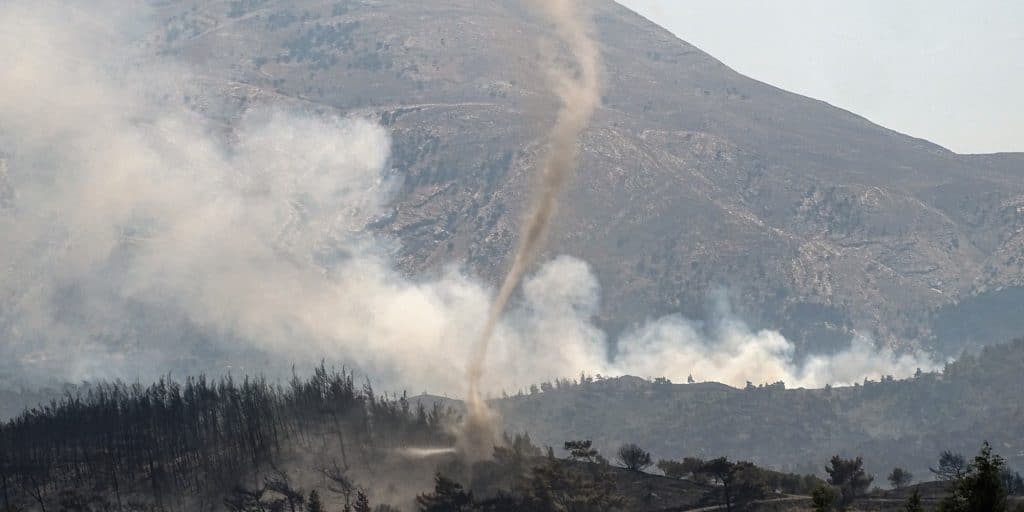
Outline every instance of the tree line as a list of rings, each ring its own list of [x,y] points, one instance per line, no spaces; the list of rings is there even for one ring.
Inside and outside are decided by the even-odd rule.
[[[180,383],[166,377],[148,386],[120,382],[104,383],[74,391],[0,425],[0,504],[5,512],[36,510],[90,512],[130,511],[331,512],[395,512],[375,480],[396,467],[383,461],[398,450],[410,447],[444,447],[456,444],[449,427],[458,423],[457,413],[435,404],[429,409],[403,395],[379,395],[368,381],[358,382],[351,371],[328,369],[322,364],[308,377],[275,384],[262,378],[189,378]],[[803,496],[821,511],[844,510],[861,500],[877,498],[870,490],[876,478],[865,470],[863,458],[832,457],[824,469],[825,478],[775,471],[750,462],[716,458],[656,459],[637,443],[624,443],[607,459],[586,439],[565,441],[563,457],[555,457],[555,449],[538,447],[527,434],[506,436],[488,460],[474,462],[444,451],[422,475],[437,470],[431,490],[401,503],[422,512],[532,510],[544,512],[636,510],[635,506],[656,506],[666,478],[647,474],[654,467],[669,480],[686,482],[684,501],[692,507],[720,506],[726,512],[747,510],[766,500]],[[907,512],[929,509],[947,512],[1012,511],[1011,495],[1024,493],[1023,479],[986,443],[972,461],[953,451],[942,452],[929,476],[943,483],[941,495],[922,495],[915,486],[902,505]],[[908,489],[915,476],[897,466],[885,478],[895,490]]]
[[[129,497],[142,494],[152,497],[146,505],[158,509],[171,508],[187,495],[196,509],[219,508],[222,493],[269,471],[299,450],[327,457],[316,463],[343,472],[353,465],[372,465],[377,453],[400,444],[451,444],[451,435],[445,430],[452,413],[436,405],[430,410],[411,406],[407,398],[377,395],[368,381],[358,385],[352,372],[318,367],[307,380],[294,376],[288,384],[273,384],[262,378],[233,379],[230,375],[213,381],[202,376],[179,382],[166,378],[148,386],[119,382],[101,383],[81,392],[68,392],[63,398],[27,411],[0,426],[0,503],[7,512],[32,507],[45,511],[66,502],[110,501],[120,510],[143,507],[129,502]]]

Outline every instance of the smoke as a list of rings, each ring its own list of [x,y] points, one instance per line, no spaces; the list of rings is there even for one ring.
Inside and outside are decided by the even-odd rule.
[[[663,376],[679,382],[692,376],[698,379],[718,381],[737,386],[750,382],[759,384],[783,381],[787,386],[817,388],[828,384],[851,385],[867,378],[878,378],[885,375],[910,376],[919,369],[932,370],[939,368],[939,363],[922,354],[898,354],[886,347],[876,348],[874,341],[860,334],[853,338],[849,347],[835,354],[811,356],[799,362],[795,356],[795,346],[778,332],[771,330],[754,331],[733,313],[723,292],[715,296],[714,310],[707,322],[701,325],[678,315],[666,316],[626,335],[618,344],[619,351],[609,368],[611,374],[629,373],[647,376]]]
[[[452,267],[434,278],[408,279],[395,270],[397,242],[367,227],[387,213],[399,178],[389,167],[390,138],[386,130],[367,120],[319,114],[279,105],[255,105],[228,128],[193,112],[182,99],[194,91],[195,77],[182,64],[143,56],[130,42],[140,28],[120,25],[145,16],[106,17],[101,11],[40,2],[14,1],[0,4],[0,51],[6,58],[0,70],[0,377],[22,383],[103,378],[152,378],[162,373],[287,372],[291,365],[325,360],[354,366],[390,389],[455,394],[465,393],[466,362],[476,353],[476,337],[502,293]],[[869,340],[857,339],[844,353],[795,361],[792,344],[774,331],[751,331],[724,306],[702,324],[675,315],[658,319],[623,335],[616,344],[591,322],[600,308],[600,286],[586,262],[563,255],[523,275],[522,293],[493,324],[490,349],[479,370],[488,377],[480,395],[516,390],[547,379],[586,372],[716,380],[739,386],[748,380],[809,386],[850,383],[885,373],[900,376],[937,366],[927,358],[875,350]],[[569,169],[572,158],[552,157],[552,168]],[[581,127],[579,114],[565,114],[560,122]],[[576,81],[588,74],[581,65]]]
[[[577,153],[577,140],[589,122],[600,101],[600,54],[596,43],[590,35],[587,23],[578,11],[575,0],[544,0],[541,4],[545,13],[554,24],[559,37],[566,43],[578,67],[574,76],[561,69],[553,70],[555,90],[562,104],[548,138],[549,147],[540,167],[540,179],[509,270],[492,304],[482,333],[469,362],[468,377],[467,417],[464,427],[464,449],[485,457],[490,455],[489,450],[499,438],[493,411],[489,410],[481,394],[481,384],[485,360],[494,331],[509,300],[538,249],[555,213],[559,196],[575,164]]]
[[[451,447],[435,447],[431,448],[413,447],[398,449],[397,453],[403,457],[415,459],[422,459],[455,454],[456,450]]]
[[[194,368],[191,358],[239,361],[246,353],[272,353],[295,342],[294,357],[311,357],[328,349],[344,324],[365,316],[373,301],[341,301],[337,295],[354,294],[363,285],[387,288],[392,275],[383,259],[384,241],[368,240],[362,232],[387,200],[388,180],[381,174],[389,155],[389,138],[383,129],[363,120],[314,117],[300,112],[263,108],[252,109],[228,135],[181,104],[192,77],[169,62],[138,64],[119,30],[65,5],[13,3],[0,8],[0,45],[7,60],[0,72],[0,147],[4,152],[11,195],[0,221],[2,240],[0,291],[0,331],[9,371],[60,375],[74,379]]]

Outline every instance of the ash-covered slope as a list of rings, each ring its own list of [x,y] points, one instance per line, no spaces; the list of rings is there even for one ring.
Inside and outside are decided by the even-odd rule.
[[[1023,327],[1024,316],[1014,312],[1016,289],[1024,284],[1024,170],[1019,157],[961,157],[931,143],[887,130],[849,112],[748,79],[616,3],[602,0],[591,3],[607,72],[603,106],[583,138],[581,164],[553,230],[546,254],[568,253],[591,262],[604,287],[602,323],[614,329],[671,311],[703,317],[708,289],[726,286],[743,315],[757,326],[776,327],[806,348],[820,349],[847,342],[854,330],[874,333],[887,342],[959,347],[964,334],[939,321],[981,300],[992,319],[965,334],[982,342]],[[377,116],[394,131],[394,165],[405,181],[392,213],[377,228],[401,238],[403,270],[416,275],[455,262],[496,281],[511,249],[544,130],[554,110],[539,49],[549,29],[521,0],[339,1],[308,0],[154,1],[161,29],[147,37],[149,51],[182,59],[201,71],[203,79],[185,98],[193,107],[230,122],[250,104],[284,102]]]

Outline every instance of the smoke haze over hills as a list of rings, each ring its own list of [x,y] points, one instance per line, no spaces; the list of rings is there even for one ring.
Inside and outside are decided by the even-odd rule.
[[[838,505],[896,511],[911,494],[943,507],[1024,492],[1022,372],[1024,333],[1024,185],[1020,155],[961,155],[873,124],[859,116],[745,77],[611,0],[99,0],[7,0],[0,7],[0,274],[0,509],[27,510],[592,510],[802,509],[838,493]],[[889,471],[890,492],[876,488]]]
[[[391,157],[393,143],[387,129],[368,119],[292,105],[251,105],[236,126],[224,126],[200,114],[180,100],[201,76],[181,60],[139,60],[130,39],[138,19],[152,19],[142,11],[107,17],[88,7],[15,1],[0,7],[0,46],[8,61],[0,71],[0,150],[6,171],[0,191],[10,189],[0,208],[0,331],[3,374],[22,382],[145,376],[170,372],[286,372],[290,365],[326,361],[353,364],[394,388],[463,394],[465,363],[490,306],[493,288],[452,261],[437,274],[411,277],[397,270],[396,256],[402,241],[370,228],[391,213],[389,205],[403,181]],[[520,388],[541,380],[587,372],[717,380],[736,385],[782,380],[793,387],[848,383],[883,374],[906,375],[937,366],[929,357],[876,350],[868,338],[856,337],[847,351],[798,361],[793,343],[774,330],[752,330],[720,299],[712,316],[699,323],[677,314],[656,318],[626,330],[615,342],[593,322],[601,308],[601,287],[590,265],[578,257],[559,256],[530,271],[506,318],[496,326],[486,385],[489,391]]]

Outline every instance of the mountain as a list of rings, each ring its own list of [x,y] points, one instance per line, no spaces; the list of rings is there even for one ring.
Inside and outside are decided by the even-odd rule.
[[[888,130],[852,113],[748,78],[615,2],[590,2],[606,70],[603,105],[581,143],[582,157],[543,256],[566,253],[590,261],[603,286],[602,325],[616,331],[649,317],[677,311],[698,319],[705,316],[709,289],[726,288],[743,316],[758,327],[778,328],[802,349],[825,350],[848,342],[853,331],[867,332],[892,345],[922,345],[957,352],[970,341],[1001,341],[1024,326],[1019,304],[1024,288],[1024,160],[1021,155],[961,156],[929,142]],[[377,228],[400,239],[402,270],[416,276],[455,262],[493,282],[502,273],[513,245],[544,129],[554,110],[539,49],[549,29],[521,0],[341,1],[234,0],[230,1],[153,0],[160,28],[147,37],[149,51],[181,58],[202,71],[202,84],[187,98],[196,108],[230,123],[249,105],[272,101],[377,117],[394,132],[394,167],[405,179],[392,213]],[[988,319],[966,334],[942,319],[962,316],[976,304],[983,304]],[[231,97],[227,108],[210,98]]]
[[[726,286],[739,309],[757,325],[777,328],[806,347],[822,348],[846,342],[853,331],[872,332],[891,344],[910,342],[956,350],[965,340],[942,320],[983,302],[990,320],[968,335],[979,342],[1019,329],[1024,255],[1024,160],[1020,155],[958,156],[931,142],[896,133],[826,103],[780,90],[733,72],[719,61],[614,2],[593,2],[595,24],[607,70],[603,106],[582,142],[583,155],[550,240],[547,255],[567,253],[591,262],[604,288],[601,322],[615,330],[658,314],[678,311],[701,318],[711,289]],[[295,101],[341,112],[373,113],[394,132],[394,166],[405,178],[393,212],[378,228],[402,240],[402,269],[414,275],[457,261],[491,281],[501,274],[514,241],[523,201],[554,100],[546,89],[538,49],[548,27],[519,1],[298,1],[260,0],[205,2],[167,0],[156,4],[167,28],[149,38],[155,51],[184,58],[204,71],[203,89],[190,100],[202,106],[205,94],[227,94],[238,100],[236,111],[209,113],[229,120],[253,101]]]
[[[1024,385],[1019,369],[1024,362],[1024,339],[1013,344],[989,346],[977,354],[947,365],[943,374],[923,373],[904,381],[885,378],[853,386],[818,389],[787,389],[782,384],[754,386],[738,389],[715,383],[674,384],[663,380],[651,381],[634,377],[556,383],[540,392],[510,397],[493,402],[510,432],[527,432],[542,444],[559,444],[570,435],[590,439],[603,454],[613,453],[623,443],[638,443],[659,457],[669,458],[726,456],[800,473],[818,474],[823,463],[834,454],[864,457],[865,467],[880,479],[896,465],[908,469],[922,481],[928,479],[941,450],[972,454],[987,439],[1008,460],[1010,468],[1024,468],[1024,421],[1020,392]]]

